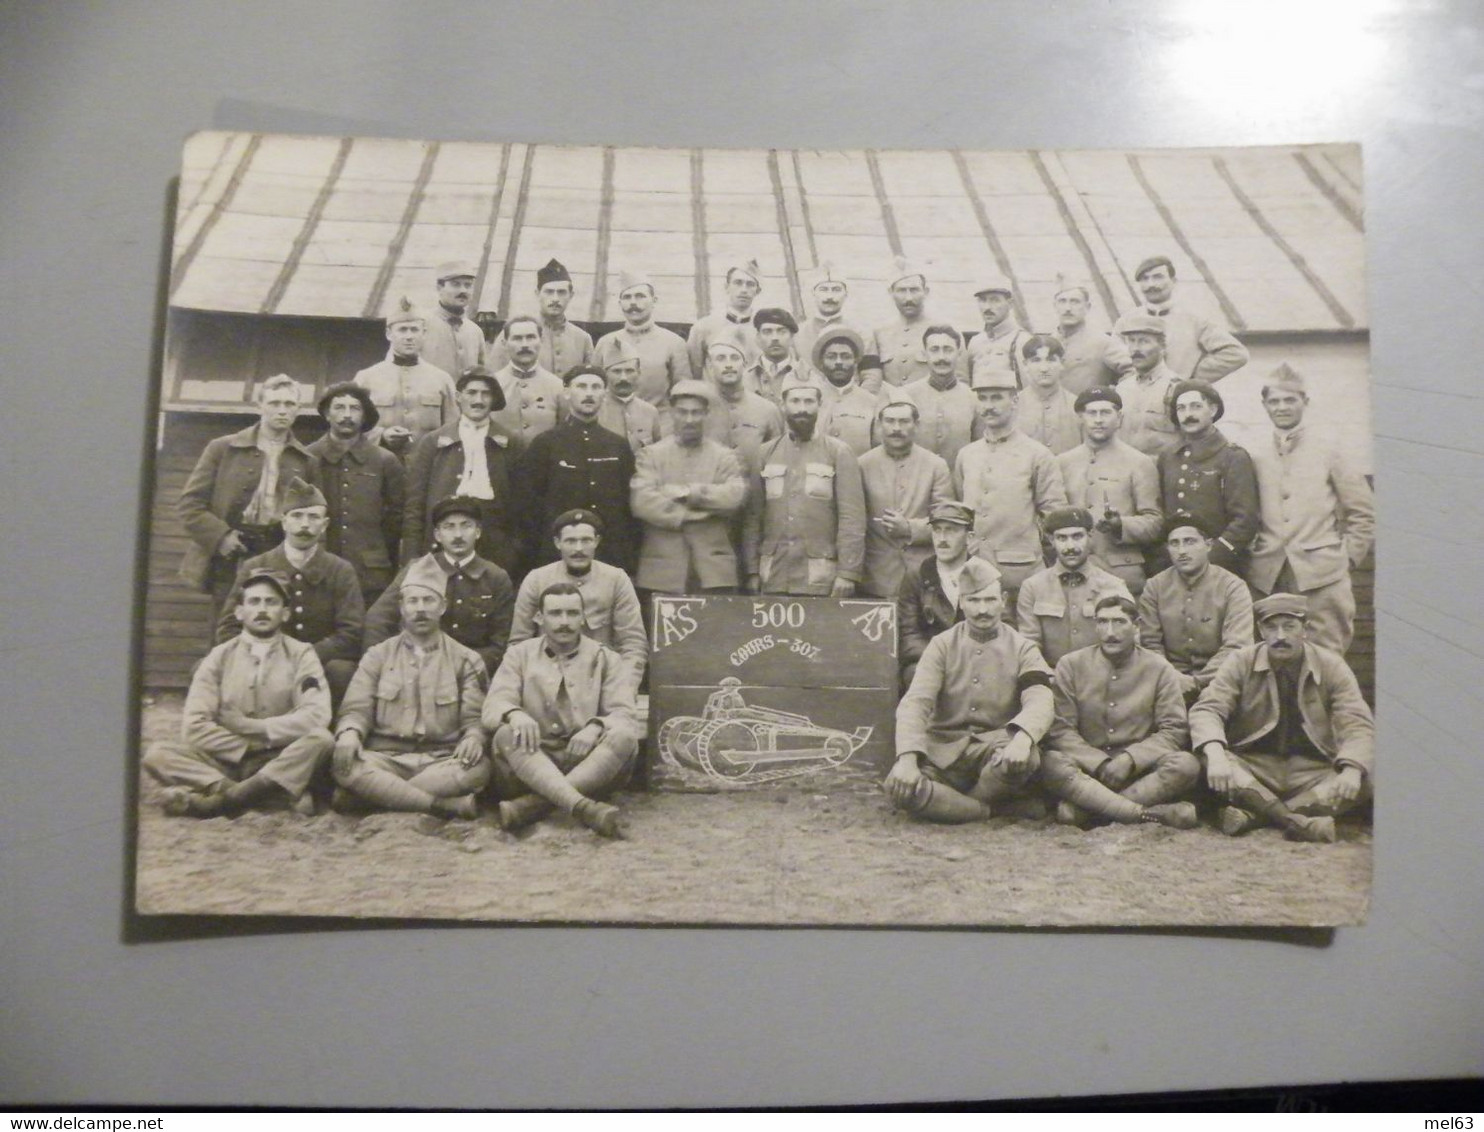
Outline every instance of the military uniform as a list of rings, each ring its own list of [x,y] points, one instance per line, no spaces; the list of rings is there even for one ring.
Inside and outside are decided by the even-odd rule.
[[[881,396],[868,390],[854,378],[846,387],[838,387],[826,380],[821,383],[821,405],[815,430],[818,435],[830,436],[843,442],[857,458],[873,447],[876,415],[884,402]]]
[[[863,592],[875,597],[896,598],[903,577],[932,555],[928,513],[935,504],[952,499],[951,474],[945,460],[915,443],[905,456],[896,459],[879,446],[860,456],[858,463],[864,490],[867,517]],[[906,518],[911,532],[904,541],[889,535],[876,520],[886,508],[895,510]]]
[[[864,565],[865,519],[864,495],[858,464],[847,445],[831,437],[816,435],[801,443],[786,434],[762,449],[760,475],[764,489],[749,501],[744,548],[746,573],[759,575],[763,593],[829,595],[836,577],[858,584]]]
[[[885,386],[902,386],[928,378],[931,374],[922,339],[923,332],[935,322],[925,316],[911,323],[906,323],[899,318],[891,324],[876,329],[866,342],[866,357],[878,359]],[[969,373],[967,354],[961,354],[955,369],[959,381],[967,384]]]
[[[796,377],[822,385],[822,381],[814,371],[797,356],[791,355],[775,366],[765,356],[761,356],[744,370],[744,380],[749,391],[781,406],[781,390],[784,383]]]
[[[439,303],[432,310],[426,321],[426,329],[421,355],[424,361],[442,370],[455,380],[470,368],[486,364],[487,345],[480,327],[466,316],[449,311]]]
[[[1055,564],[1033,573],[1020,587],[1017,598],[1016,623],[1021,633],[1039,648],[1049,664],[1055,665],[1068,653],[1097,644],[1095,608],[1098,601],[1107,596],[1130,596],[1127,587],[1121,579],[1089,562],[1079,570],[1072,571]]]
[[[1181,380],[1195,379],[1214,383],[1247,363],[1250,352],[1217,319],[1184,304],[1172,303],[1162,307],[1145,304],[1143,311],[1164,321],[1165,329],[1165,362]]]
[[[794,350],[799,359],[812,358],[815,346],[822,335],[828,332],[850,331],[858,335],[864,344],[870,345],[872,334],[859,330],[841,314],[826,320],[816,313],[802,320],[794,340]],[[863,372],[861,376],[864,384],[878,392],[881,384],[878,368],[873,362],[869,365],[863,364],[862,369],[871,369],[875,380]],[[796,365],[802,376],[806,375],[809,367],[798,361]]]
[[[535,618],[541,593],[548,587],[559,582],[571,583],[581,591],[587,636],[618,653],[631,672],[633,688],[637,691],[647,664],[648,643],[639,602],[633,583],[624,571],[601,561],[593,562],[587,574],[571,575],[564,562],[558,561],[535,568],[523,579],[515,600],[515,615],[510,637],[511,645],[540,636]]]
[[[684,447],[672,436],[640,451],[631,490],[631,513],[645,524],[635,584],[642,589],[677,594],[696,589],[736,588],[738,581],[737,557],[730,536],[731,519],[747,498],[747,484],[737,455],[730,448],[703,438],[698,447]],[[675,492],[700,489],[700,498],[685,503],[677,500]]]
[[[443,632],[455,641],[478,654],[488,673],[498,667],[511,637],[514,602],[514,589],[509,575],[497,565],[478,556],[472,556],[460,563],[453,562],[442,550],[421,557],[421,561],[434,563],[446,576],[446,606],[439,623]],[[367,648],[391,638],[400,631],[400,587],[414,563],[410,561],[367,613],[365,643]]]
[[[660,411],[636,394],[627,401],[618,400],[611,392],[605,398],[598,415],[598,423],[628,441],[632,451],[636,454],[643,448],[661,439]]]
[[[506,405],[492,414],[492,419],[520,441],[523,448],[529,445],[537,435],[552,428],[566,415],[565,388],[560,378],[539,366],[524,374],[518,373],[512,365],[507,365],[496,372],[495,376],[504,392]]]
[[[1157,460],[1161,489],[1161,508],[1167,516],[1182,512],[1191,515],[1203,530],[1215,533],[1211,562],[1238,573],[1247,551],[1258,530],[1260,518],[1257,480],[1251,458],[1245,449],[1227,440],[1217,427],[1212,427],[1204,437],[1190,441],[1182,439],[1177,446],[1162,451]]]
[[[593,341],[587,331],[567,320],[558,328],[554,328],[543,320],[540,325],[540,335],[536,363],[538,368],[559,376],[564,375],[574,368],[594,365],[595,348]],[[497,338],[490,350],[490,368],[500,370],[510,365],[511,359],[506,339],[502,336]]]
[[[1115,389],[1123,401],[1123,423],[1119,439],[1145,454],[1156,459],[1160,452],[1179,443],[1181,435],[1178,425],[1170,418],[1169,409],[1174,387],[1180,380],[1177,373],[1162,361],[1147,374],[1135,374],[1119,381]]]
[[[1208,685],[1228,656],[1252,643],[1254,635],[1253,604],[1250,592],[1240,578],[1219,566],[1209,563],[1199,576],[1188,581],[1172,566],[1149,579],[1139,598],[1141,644],[1165,656],[1178,673],[1193,678],[1199,691]]]
[[[1159,488],[1156,461],[1116,437],[1100,448],[1084,443],[1056,457],[1070,505],[1087,509],[1096,520],[1102,520],[1110,506],[1121,518],[1121,535],[1116,539],[1110,533],[1095,529],[1091,535],[1092,555],[1097,564],[1122,579],[1136,597],[1145,582],[1144,549],[1157,541],[1163,519],[1159,507]]]
[[[979,438],[982,432],[976,395],[967,385],[957,380],[946,389],[939,389],[930,378],[911,382],[890,399],[908,398],[919,407],[918,444],[941,457],[950,469],[954,466],[958,453],[965,447]]]
[[[456,421],[460,414],[453,379],[449,373],[419,358],[407,365],[390,351],[385,360],[355,374],[354,383],[368,390],[380,416],[379,425],[366,434],[377,443],[385,429],[394,426],[406,428],[411,431],[410,444],[442,426]]]
[[[731,400],[718,390],[706,419],[705,437],[736,452],[745,470],[755,473],[760,451],[764,445],[782,435],[784,431],[783,417],[777,405],[760,395],[742,389],[737,400]],[[667,435],[672,431],[668,415],[662,421],[662,432]]]
[[[1025,434],[1049,448],[1053,454],[1058,456],[1079,446],[1082,441],[1081,420],[1075,408],[1075,396],[1060,386],[1051,391],[1051,397],[1043,397],[1040,390],[1029,386],[1019,396],[1016,426]]]
[[[336,456],[327,435],[307,447],[321,463],[321,488],[327,500],[330,522],[325,535],[325,548],[350,562],[355,569],[365,601],[372,602],[387,587],[395,570],[400,543],[406,490],[404,466],[396,457],[362,435]]]
[[[908,682],[931,638],[964,619],[955,591],[951,598],[940,577],[940,565],[935,556],[928,556],[914,570],[904,573],[898,592],[899,659]]]
[[[692,324],[686,342],[687,350],[692,374],[699,375],[705,372],[706,348],[713,339],[719,337],[739,341],[747,366],[756,362],[761,354],[761,347],[752,321],[753,313],[739,314],[729,309],[702,316]]]
[[[691,379],[694,375],[685,339],[671,331],[652,322],[639,330],[627,324],[601,337],[595,347],[596,363],[606,370],[621,353],[620,336],[627,341],[627,345],[640,359],[640,372],[635,394],[662,411],[670,388],[678,381]]]
[[[215,646],[197,666],[185,700],[180,741],[154,743],[141,761],[144,769],[160,783],[206,793],[260,774],[296,800],[303,796],[334,743],[327,729],[331,716],[330,698],[321,665],[311,645],[280,634],[264,647],[246,633]],[[266,724],[266,737],[250,739],[223,726],[217,719],[223,710],[234,710]]]
[[[1075,397],[1090,388],[1111,387],[1125,377],[1134,378],[1136,372],[1126,346],[1119,338],[1106,332],[1092,330],[1085,323],[1068,335],[1059,326],[1056,332],[1064,347],[1063,371],[1060,384]]]
[[[516,469],[523,510],[527,518],[528,562],[540,564],[552,561],[557,553],[550,535],[551,521],[568,510],[579,508],[593,511],[605,524],[602,540],[597,550],[598,557],[626,571],[634,569],[637,547],[629,500],[630,485],[636,465],[633,451],[625,441],[597,422],[569,417],[554,428],[535,437],[522,456]]]
[[[440,501],[459,494],[465,470],[464,448],[458,421],[422,438],[413,448],[408,459],[407,495],[403,520],[401,559],[404,563],[429,552],[432,547],[433,509]],[[492,498],[480,500],[481,535],[475,552],[509,572],[518,569],[520,554],[520,535],[515,522],[512,505],[514,466],[521,445],[491,418],[483,442]]]
[[[1014,317],[1007,317],[992,330],[982,328],[969,339],[964,352],[967,363],[969,384],[975,374],[986,372],[1008,372],[1016,376],[1018,386],[1025,384],[1021,379],[1022,365],[1021,348],[1030,334],[1015,322]]]

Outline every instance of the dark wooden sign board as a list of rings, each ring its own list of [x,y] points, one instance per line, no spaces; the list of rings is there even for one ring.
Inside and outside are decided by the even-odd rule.
[[[896,605],[891,601],[769,596],[656,596],[653,600],[651,640],[648,781],[653,788],[665,790],[721,790],[794,785],[815,790],[834,781],[879,781],[893,759],[893,730],[898,681]]]

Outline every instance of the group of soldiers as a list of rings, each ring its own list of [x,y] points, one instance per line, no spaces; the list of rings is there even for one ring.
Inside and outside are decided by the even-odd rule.
[[[302,388],[285,374],[257,386],[258,422],[207,445],[178,502],[191,542],[181,573],[217,599],[217,644],[192,677],[181,742],[155,746],[144,759],[173,812],[209,817],[272,801],[310,811],[327,766],[337,809],[373,806],[468,819],[492,795],[503,827],[519,830],[558,808],[606,837],[622,834],[619,810],[604,800],[629,772],[639,740],[648,594],[740,592],[896,600],[902,677],[894,765],[883,786],[893,805],[932,821],[1043,811],[1046,793],[1068,824],[1151,821],[1191,828],[1200,781],[1222,800],[1218,825],[1231,835],[1271,822],[1296,839],[1334,840],[1333,818],[1370,796],[1372,715],[1343,656],[1354,634],[1352,571],[1370,552],[1374,522],[1370,488],[1329,435],[1308,425],[1307,379],[1286,362],[1268,374],[1261,394],[1274,431],[1249,451],[1222,435],[1220,379],[1248,362],[1247,350],[1218,320],[1180,299],[1172,260],[1156,255],[1134,272],[1144,303],[1104,332],[1088,326],[1091,287],[1059,281],[1051,333],[1020,327],[1010,280],[987,277],[974,293],[985,323],[970,339],[930,315],[927,275],[898,259],[887,283],[898,319],[869,333],[850,325],[847,282],[825,265],[802,282],[816,309],[805,318],[757,304],[763,277],[754,261],[727,270],[725,308],[694,322],[686,339],[654,322],[659,290],[647,276],[622,274],[617,295],[625,324],[596,340],[566,318],[574,281],[555,259],[537,272],[537,315],[511,317],[491,338],[468,312],[476,272],[457,261],[438,268],[434,307],[402,299],[386,320],[387,357],[319,397],[326,434],[306,447],[292,434]]]

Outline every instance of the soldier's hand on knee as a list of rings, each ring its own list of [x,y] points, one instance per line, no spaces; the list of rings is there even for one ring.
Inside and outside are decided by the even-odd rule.
[[[568,741],[567,748],[570,753],[579,758],[586,758],[601,740],[604,733],[603,728],[596,723],[590,722],[572,736]]]
[[[1217,794],[1225,796],[1231,791],[1234,783],[1233,768],[1223,745],[1211,744],[1205,748],[1207,782],[1210,789]]]
[[[475,765],[484,754],[485,742],[483,735],[476,732],[464,735],[456,746],[454,754],[462,767],[469,768]]]
[[[509,715],[506,721],[511,730],[515,748],[534,752],[538,747],[540,739],[539,727],[534,718],[523,711],[517,710]]]
[[[1109,759],[1099,768],[1095,777],[1110,790],[1117,791],[1123,789],[1133,777],[1136,768],[1132,756],[1126,752],[1121,752]]]
[[[342,777],[349,773],[362,748],[361,738],[356,731],[346,731],[337,736],[332,756],[332,770],[335,775]]]
[[[1005,771],[1014,774],[1024,773],[1029,768],[1033,747],[1030,735],[1017,729],[1001,751],[1001,763]]]
[[[907,753],[898,757],[884,782],[884,786],[890,798],[898,804],[905,804],[913,798],[922,776],[917,755],[913,753]]]
[[[1362,783],[1361,772],[1353,766],[1347,766],[1318,788],[1315,793],[1323,797],[1327,792],[1329,805],[1344,805],[1354,802],[1359,795]]]

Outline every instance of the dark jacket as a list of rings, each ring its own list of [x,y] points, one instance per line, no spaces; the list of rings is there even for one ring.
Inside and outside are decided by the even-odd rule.
[[[904,574],[898,593],[899,665],[915,664],[921,657],[929,640],[962,619],[962,613],[949,600],[941,584],[936,556],[929,556],[914,570]]]
[[[1215,427],[1205,437],[1191,443],[1182,437],[1175,445],[1159,453],[1157,458],[1163,514],[1167,517],[1183,511],[1193,516],[1215,539],[1210,562],[1240,574],[1241,565],[1260,526],[1260,512],[1256,474],[1252,460],[1246,450],[1226,439]],[[1159,559],[1161,569],[1169,564],[1166,558]]]
[[[402,529],[401,560],[404,564],[432,550],[432,508],[440,501],[456,494],[463,471],[463,448],[456,421],[423,436],[414,444],[408,457],[407,486]],[[516,570],[520,558],[519,529],[513,516],[512,489],[519,442],[503,427],[492,421],[485,439],[486,457],[494,499],[483,502],[480,539],[475,553],[510,571]]]
[[[569,509],[584,508],[594,512],[603,520],[604,530],[596,557],[627,572],[633,572],[637,556],[636,531],[630,508],[630,484],[635,471],[635,458],[629,442],[596,422],[587,423],[571,417],[535,437],[521,457],[517,478],[526,517],[527,563],[537,566],[558,558],[550,528],[552,520]]]
[[[330,521],[325,537],[325,548],[353,564],[364,594],[381,592],[391,580],[398,561],[405,500],[405,472],[400,461],[387,450],[370,442],[363,434],[338,459],[330,456],[327,436],[309,445],[307,450],[321,462],[321,488],[326,497]]]
[[[321,547],[300,571],[291,565],[282,544],[265,553],[246,559],[239,568],[237,578],[222,609],[215,638],[218,645],[240,634],[241,627],[234,614],[241,591],[242,580],[252,569],[263,568],[281,572],[289,581],[291,590],[287,603],[289,614],[282,627],[283,634],[313,645],[322,664],[332,660],[356,661],[361,657],[365,612],[359,581],[351,564]]]
[[[515,599],[514,590],[508,574],[497,565],[477,556],[458,571],[439,551],[431,555],[448,576],[445,611],[440,626],[447,635],[480,655],[490,673],[497,670],[506,650],[514,613]],[[410,562],[398,572],[395,580],[372,605],[366,616],[365,648],[371,647],[401,632],[399,589],[401,579],[410,566]]]

